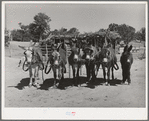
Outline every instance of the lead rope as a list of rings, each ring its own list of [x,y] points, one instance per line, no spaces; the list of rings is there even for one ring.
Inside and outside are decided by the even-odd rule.
[[[114,69],[117,70],[119,69],[119,67],[117,63],[115,61],[115,64],[113,64]]]
[[[24,71],[28,71],[29,70],[29,66],[26,70],[24,69],[25,63],[26,61],[27,63],[27,60],[25,56],[25,60],[23,64],[22,68]]]
[[[50,60],[48,60],[46,65],[45,68],[45,73],[47,74],[51,71],[52,65],[50,65],[50,67],[48,71],[47,70],[48,62],[49,64]]]

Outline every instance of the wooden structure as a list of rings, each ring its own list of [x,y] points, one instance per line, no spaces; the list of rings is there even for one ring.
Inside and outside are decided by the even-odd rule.
[[[42,53],[44,60],[44,64],[46,64],[48,60],[48,58],[52,53],[53,52],[52,48],[53,44],[57,44],[61,42],[61,39],[64,39],[64,44],[65,42],[67,52],[66,52],[67,60],[68,58],[68,57],[71,53],[71,50],[69,38],[65,38],[54,36],[50,36],[44,40],[41,40],[39,43],[39,45],[42,51]],[[69,78],[71,74],[70,72],[71,68],[70,70],[70,65],[69,68]],[[67,61],[68,64],[68,60]]]
[[[52,46],[53,44],[57,44],[60,43],[62,38],[56,36],[52,36],[50,37],[49,37],[46,39],[39,42],[40,47],[42,51],[43,56],[49,56],[52,52]],[[68,38],[63,38],[64,40],[64,42],[67,48],[67,54],[69,57],[70,53],[70,49],[71,51],[70,44]]]
[[[67,61],[69,69],[69,78],[71,77],[70,74],[71,76],[71,71],[70,66],[68,62],[68,56],[70,56],[71,52],[70,41],[73,37],[74,39],[74,37],[70,36],[61,36],[55,35],[57,36],[53,35],[49,35],[50,36],[45,39],[46,40],[41,40],[39,43],[39,45],[42,51],[42,53],[44,57],[44,63],[46,63],[48,59],[48,58],[52,53],[52,46],[53,44],[57,44],[61,42],[62,38],[63,39],[66,46],[67,52],[66,51],[67,55],[66,53],[67,57]],[[85,37],[84,34],[81,38],[81,36],[75,37],[76,39],[77,37],[77,41],[80,43],[82,43],[82,40],[92,40],[92,42],[93,46],[94,46],[99,49],[100,48],[102,48],[104,43],[106,42],[107,45],[108,41],[107,34],[106,32],[101,32],[103,33],[98,33],[90,35]],[[117,35],[118,36],[111,35],[114,33],[110,32],[112,33],[108,33],[109,34],[108,36],[113,39],[116,39],[121,37]],[[82,67],[80,70],[80,74],[82,75]],[[114,41],[114,48],[115,50],[115,45],[116,43],[115,42],[117,41]]]

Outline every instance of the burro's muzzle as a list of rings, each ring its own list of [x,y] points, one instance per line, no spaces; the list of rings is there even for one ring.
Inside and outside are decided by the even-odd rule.
[[[108,62],[108,59],[107,58],[103,58],[103,61],[101,62],[106,63]]]
[[[56,51],[52,53],[53,59],[53,66],[55,67],[59,67],[60,63],[60,54]]]
[[[127,63],[130,63],[130,59],[127,59]]]
[[[27,63],[31,63],[32,61],[32,55],[33,57],[32,53],[33,54],[31,50],[26,50],[24,53]]]
[[[90,55],[86,55],[86,59],[88,62],[91,58],[91,56]]]
[[[131,61],[132,60],[128,59],[127,60],[125,63],[126,66],[130,66],[131,65]]]
[[[77,57],[79,56],[75,54],[74,56],[74,60],[73,58],[74,62],[78,62],[79,57]]]
[[[57,67],[59,67],[59,61],[57,60],[54,61],[54,66]]]

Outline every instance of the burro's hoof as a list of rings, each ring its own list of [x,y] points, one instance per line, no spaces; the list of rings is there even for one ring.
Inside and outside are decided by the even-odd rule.
[[[81,87],[81,84],[78,84],[78,87]]]
[[[53,89],[57,89],[57,88],[56,84],[55,86],[49,87],[48,90]]]
[[[31,88],[32,87],[32,83],[29,83],[28,87]]]
[[[51,88],[53,89],[57,89],[57,86],[55,85]]]
[[[40,85],[36,85],[36,88],[40,89],[38,88],[42,87]]]
[[[33,86],[37,88],[40,88],[40,85],[38,83],[34,83]]]
[[[111,85],[107,82],[106,81],[105,86],[109,86]]]
[[[128,86],[129,85],[132,83],[128,82]]]
[[[27,86],[25,86],[21,89],[26,89],[30,88],[29,85]]]

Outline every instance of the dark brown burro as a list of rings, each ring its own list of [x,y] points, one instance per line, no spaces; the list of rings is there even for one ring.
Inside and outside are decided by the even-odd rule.
[[[80,82],[78,78],[79,78],[79,70],[81,66],[81,58],[79,50],[79,48],[73,47],[71,49],[71,54],[68,58],[68,61],[71,66],[72,66],[73,74],[73,84],[71,85],[78,85],[79,84],[80,86]]]
[[[58,87],[60,88],[64,88],[62,87],[62,83],[64,79],[64,73],[66,72],[66,68],[65,66],[67,62],[66,61],[66,50],[65,52],[64,48],[61,47],[57,49],[57,45],[53,45],[53,51],[51,55],[49,57],[47,63],[45,67],[45,73],[48,74],[51,70],[52,68],[54,76],[54,81],[53,88],[57,88],[57,87],[56,83],[58,78],[59,83]],[[49,70],[48,68],[47,70],[49,64],[50,66]]]
[[[124,48],[124,51],[121,56],[120,61],[121,62],[122,74],[123,78],[122,83],[126,83],[125,82],[127,79],[129,85],[131,82],[130,76],[130,72],[131,66],[133,62],[133,57],[131,52],[130,52],[132,48],[132,46],[131,44],[129,48],[127,44]]]
[[[104,47],[103,47],[101,51],[101,53],[100,51],[98,56],[100,57],[98,57],[102,66],[103,70],[103,74],[105,82],[105,84],[106,86],[110,84],[110,81],[109,83],[110,79],[110,68],[112,72],[112,80],[114,80],[114,69],[116,70],[120,69],[119,68],[117,64],[117,60],[114,49],[110,46],[108,45]],[[106,73],[106,69],[107,67],[107,71]],[[106,77],[107,74],[107,79]]]

